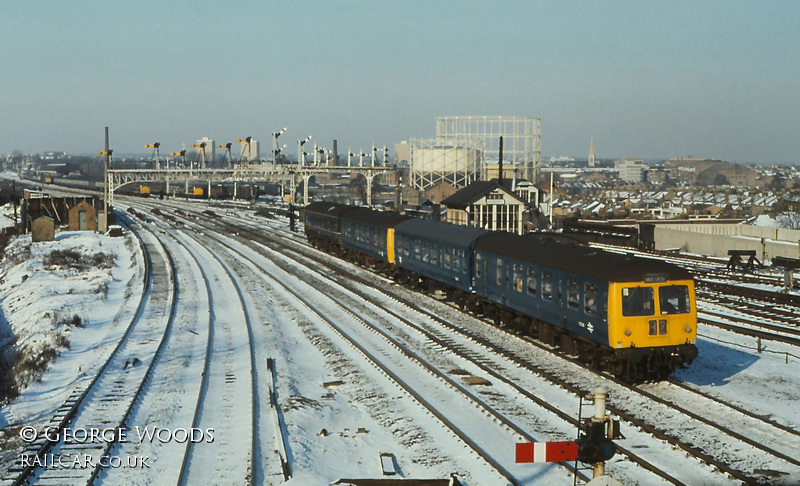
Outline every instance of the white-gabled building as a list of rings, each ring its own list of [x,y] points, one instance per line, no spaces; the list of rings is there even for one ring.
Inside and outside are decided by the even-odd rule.
[[[447,221],[455,224],[478,227],[492,231],[504,231],[520,234],[524,232],[524,223],[528,206],[524,200],[509,189],[502,185],[496,180],[490,181],[476,181],[442,201],[442,205],[447,207]]]

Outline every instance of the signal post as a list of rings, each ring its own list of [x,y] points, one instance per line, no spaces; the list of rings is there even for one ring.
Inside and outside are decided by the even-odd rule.
[[[593,466],[593,480],[587,484],[621,485],[622,484],[605,475],[604,467],[606,461],[612,458],[615,454],[614,439],[623,438],[619,430],[619,422],[606,415],[606,391],[602,388],[597,388],[592,395],[586,397],[593,401],[595,412],[593,417],[586,419],[583,429],[584,431],[576,441],[519,443],[516,446],[516,463],[553,462],[566,462],[579,461]]]

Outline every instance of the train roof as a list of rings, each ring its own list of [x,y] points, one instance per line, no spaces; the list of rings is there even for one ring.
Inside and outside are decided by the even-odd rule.
[[[478,251],[487,252],[548,267],[560,269],[599,280],[618,282],[628,282],[643,281],[647,275],[663,275],[668,280],[692,280],[691,274],[678,266],[657,260],[609,252],[595,248],[562,243],[542,235],[531,233],[523,236],[507,233],[495,232],[480,238],[474,247]]]
[[[307,213],[313,213],[324,214],[337,217],[344,211],[352,208],[352,206],[333,202],[323,201],[318,202],[313,202],[307,205],[304,210]]]
[[[478,238],[489,233],[487,230],[469,226],[458,225],[437,221],[416,218],[412,218],[397,225],[395,229],[397,235],[399,234],[428,239],[434,239],[437,241],[453,247],[467,247]]]
[[[392,211],[379,211],[371,209],[359,207],[355,207],[349,206],[346,211],[341,211],[341,219],[354,221],[387,228],[393,228],[399,223],[410,218],[409,216],[401,215]]]

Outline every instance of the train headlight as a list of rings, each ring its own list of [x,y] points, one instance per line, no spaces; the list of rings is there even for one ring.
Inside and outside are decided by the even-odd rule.
[[[630,329],[626,329],[625,331],[625,335],[629,337],[630,335],[631,337],[631,333]]]
[[[692,328],[690,326],[686,326],[685,329],[686,333],[690,333],[692,332]]]

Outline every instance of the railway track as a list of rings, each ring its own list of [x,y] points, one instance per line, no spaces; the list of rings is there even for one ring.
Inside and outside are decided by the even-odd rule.
[[[199,264],[185,248],[178,246],[172,250],[176,268],[177,285],[182,295],[200,297],[178,299],[177,316],[161,359],[155,363],[152,379],[145,390],[137,408],[128,422],[128,432],[133,440],[116,444],[110,454],[122,457],[138,456],[149,458],[148,467],[137,470],[135,474],[114,474],[112,469],[99,476],[97,481],[103,484],[129,484],[133,478],[141,482],[174,484],[178,482],[180,461],[186,454],[186,445],[178,435],[170,440],[160,440],[164,430],[177,431],[190,430],[192,415],[197,408],[182,406],[201,397],[199,380],[192,379],[201,375],[208,362],[208,357],[205,351],[209,343],[210,313],[210,297],[206,292],[206,279]],[[138,437],[138,430],[146,430],[143,440]],[[156,438],[147,439],[147,433],[153,434]],[[172,246],[170,239],[164,238]]]
[[[755,302],[741,298],[735,298],[719,293],[707,293],[701,291],[698,298],[706,302],[718,305],[760,318],[772,320],[785,324],[787,327],[800,328],[800,323],[797,318],[797,313],[796,308],[771,305],[763,302]]]
[[[204,351],[206,364],[198,373],[200,384],[194,416],[188,419],[194,429],[216,428],[215,441],[222,443],[222,448],[199,447],[187,442],[176,484],[195,484],[205,482],[208,477],[242,478],[247,484],[261,484],[267,481],[276,481],[275,476],[282,476],[284,481],[292,478],[291,464],[285,448],[273,445],[286,443],[279,424],[270,423],[266,403],[274,411],[274,396],[264,387],[258,384],[274,378],[274,365],[271,369],[266,360],[258,360],[252,312],[253,302],[247,294],[254,295],[263,294],[263,289],[242,289],[249,280],[242,281],[240,265],[211,250],[206,240],[193,231],[185,231],[154,221],[163,233],[167,234],[186,250],[194,261],[209,296],[208,329],[209,340]],[[249,360],[246,367],[242,352],[246,349]],[[134,211],[140,218],[151,219],[148,215]],[[233,455],[233,461],[224,460],[223,455]],[[249,403],[250,407],[241,408],[244,403]],[[250,390],[243,390],[246,383]],[[249,437],[249,444],[243,443]]]
[[[141,391],[151,375],[153,365],[162,349],[170,330],[174,314],[177,291],[174,278],[175,270],[171,255],[155,238],[138,235],[147,261],[145,290],[137,312],[117,346],[83,393],[74,394],[62,405],[46,429],[38,432],[38,440],[28,447],[28,453],[37,458],[20,469],[14,485],[55,482],[82,482],[91,483],[108,463],[101,461],[120,437],[118,430],[123,427],[140,397]],[[69,468],[62,467],[63,462],[47,461],[47,457],[65,457],[82,459],[89,467]],[[104,436],[71,435],[69,431],[87,431],[105,430]]]
[[[208,340],[205,355],[205,364],[191,426],[192,430],[213,430],[224,444],[224,450],[188,440],[177,484],[201,484],[211,477],[234,480],[238,478],[248,484],[253,484],[255,476],[261,473],[254,468],[260,467],[260,461],[255,461],[258,425],[257,381],[254,344],[251,319],[240,288],[228,267],[215,255],[204,248],[196,241],[176,236],[176,240],[185,247],[200,269],[210,301]],[[197,256],[198,252],[207,252],[218,264],[218,268],[207,270],[214,273],[211,278]],[[212,278],[219,285],[224,278],[235,291],[236,300],[211,286]],[[249,356],[249,369],[237,357],[238,349],[247,348]],[[240,401],[243,395],[250,405],[243,407]]]
[[[45,467],[24,467],[11,472],[18,476],[13,484],[69,484],[80,483],[127,484],[133,477],[184,484],[205,483],[210,477],[235,479],[244,484],[263,483],[262,461],[252,459],[261,456],[261,446],[257,438],[259,423],[256,360],[251,321],[243,295],[230,269],[217,256],[197,256],[206,251],[202,245],[187,237],[174,239],[173,248],[158,239],[155,229],[152,233],[137,231],[147,261],[142,298],[134,318],[117,346],[85,391],[73,394],[59,410],[48,427],[56,427],[48,434],[61,440],[41,440],[26,451],[29,463],[43,464]],[[156,412],[164,398],[155,388],[169,386],[170,379],[198,366],[187,364],[195,359],[201,364],[197,370],[196,401],[193,418],[180,408],[167,418],[162,407]],[[188,301],[195,311],[177,313],[181,287],[177,278],[175,251],[185,251],[199,276],[201,287],[194,289],[208,292],[207,310],[202,312],[203,298]],[[179,438],[180,431],[216,429],[214,444],[199,444]],[[168,440],[144,440],[133,431],[138,430],[176,430],[176,435]],[[162,391],[170,396],[191,393],[193,379],[183,382],[171,382],[174,389]],[[183,334],[207,339],[203,355],[192,354],[191,343]],[[69,436],[69,430],[101,430],[91,442]],[[191,315],[203,316],[207,318],[207,330],[198,332],[200,319],[193,320]],[[82,464],[64,463],[64,456],[81,458]],[[249,349],[247,364],[238,359],[243,349]],[[131,469],[139,466],[139,471],[116,474],[119,468]],[[142,464],[129,464],[131,458],[143,460]],[[242,408],[244,395],[252,406]],[[217,263],[216,268],[208,268],[209,258]],[[227,280],[227,290],[219,290]],[[53,464],[53,457],[62,459]]]
[[[800,347],[800,330],[773,325],[765,322],[752,320],[741,317],[735,317],[725,314],[708,311],[699,311],[698,316],[698,322],[703,324],[720,328],[743,335],[754,337],[760,339],[778,342]],[[730,319],[745,326],[729,323]]]
[[[295,285],[286,285],[286,281],[291,280],[294,269],[282,264],[284,275],[268,269],[261,264],[219,239],[207,234],[220,245],[237,254],[238,259],[245,259],[267,276],[273,284],[277,284],[315,314],[321,320],[416,401],[434,416],[503,476],[513,484],[520,484],[516,478],[485,451],[486,445],[476,443],[465,430],[474,432],[474,427],[469,421],[457,423],[444,412],[452,401],[417,391],[421,389],[436,389],[441,387],[421,384],[416,381],[421,373],[405,371],[411,358],[412,366],[420,366],[464,396],[470,397],[483,412],[498,422],[522,434],[527,435],[511,422],[451,378],[387,333],[369,317],[354,309],[361,305],[358,300],[343,301],[333,296],[329,287],[319,288],[320,282],[315,280],[313,290],[298,291]],[[339,311],[332,311],[329,307],[322,308],[306,296],[314,292],[320,292],[339,307]],[[343,322],[359,322],[363,329],[346,327]],[[484,421],[477,420],[483,427],[488,427]],[[340,313],[346,313],[350,318],[342,318]]]

